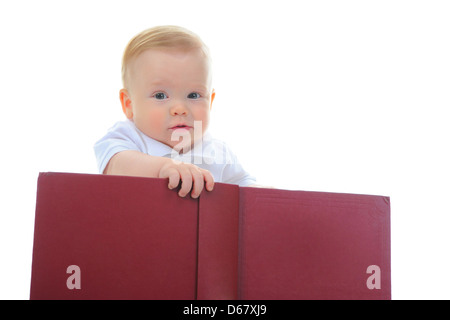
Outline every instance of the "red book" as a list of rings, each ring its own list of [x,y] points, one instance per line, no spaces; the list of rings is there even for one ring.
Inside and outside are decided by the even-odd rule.
[[[212,192],[203,191],[199,199],[180,198],[175,190],[168,190],[166,179],[63,173],[40,173],[38,181],[30,299],[37,299],[259,299],[391,299],[390,270],[390,206],[388,197],[376,196],[242,187],[217,182]]]

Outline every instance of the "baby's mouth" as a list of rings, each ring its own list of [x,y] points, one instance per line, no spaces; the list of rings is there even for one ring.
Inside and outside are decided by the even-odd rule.
[[[174,130],[181,129],[187,130],[192,129],[192,127],[184,124],[180,124],[173,126],[168,129]]]

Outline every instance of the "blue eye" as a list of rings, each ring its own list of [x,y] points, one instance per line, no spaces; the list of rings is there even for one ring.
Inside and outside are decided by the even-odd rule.
[[[155,99],[162,100],[167,98],[167,95],[165,93],[161,92],[158,92],[153,95],[153,96]]]
[[[201,97],[199,93],[195,92],[191,93],[188,95],[189,100],[190,99],[199,99]]]

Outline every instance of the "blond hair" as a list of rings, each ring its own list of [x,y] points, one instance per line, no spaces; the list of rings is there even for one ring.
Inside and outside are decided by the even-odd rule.
[[[137,57],[146,50],[158,48],[178,48],[187,50],[196,48],[201,49],[208,61],[210,61],[210,57],[209,50],[200,38],[199,36],[189,30],[178,26],[168,25],[166,26],[158,26],[144,30],[131,39],[125,49],[122,61],[122,80],[124,88],[127,88],[128,78],[128,66],[133,59]]]

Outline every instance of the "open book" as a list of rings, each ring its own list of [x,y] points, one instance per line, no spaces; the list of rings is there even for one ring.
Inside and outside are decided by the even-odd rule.
[[[391,299],[390,258],[390,203],[388,197],[378,196],[241,187],[217,182],[212,192],[203,191],[199,199],[179,198],[176,191],[167,189],[167,179],[63,173],[40,173],[38,181],[30,299],[265,299]]]

